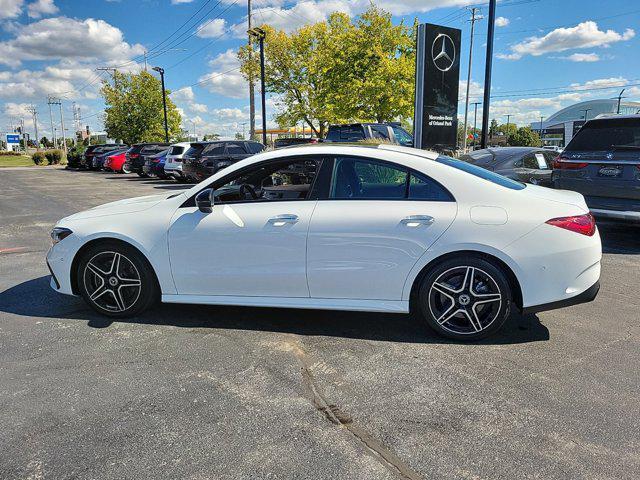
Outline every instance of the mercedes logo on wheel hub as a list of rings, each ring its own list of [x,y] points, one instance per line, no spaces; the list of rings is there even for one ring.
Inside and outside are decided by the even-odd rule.
[[[438,70],[445,72],[451,69],[455,63],[456,53],[455,45],[452,39],[447,34],[441,33],[436,36],[432,45],[432,59],[434,64]]]

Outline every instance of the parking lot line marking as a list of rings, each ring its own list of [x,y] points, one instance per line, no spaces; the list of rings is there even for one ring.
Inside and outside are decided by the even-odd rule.
[[[10,248],[0,248],[0,254],[4,254],[21,252],[27,249],[25,248],[27,247],[14,247]]]

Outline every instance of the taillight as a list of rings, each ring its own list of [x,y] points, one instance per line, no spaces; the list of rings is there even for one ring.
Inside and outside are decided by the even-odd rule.
[[[577,216],[562,217],[551,219],[546,222],[547,224],[555,226],[588,236],[593,236],[596,229],[595,219],[591,213]]]
[[[589,164],[584,162],[579,162],[567,161],[565,157],[559,156],[554,159],[553,164],[553,169],[558,169],[573,170],[585,168]]]

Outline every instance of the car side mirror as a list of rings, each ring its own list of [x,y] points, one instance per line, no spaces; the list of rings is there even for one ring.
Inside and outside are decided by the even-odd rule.
[[[201,212],[206,213],[211,213],[214,202],[214,191],[212,188],[208,188],[203,190],[196,195],[195,200],[196,205]]]

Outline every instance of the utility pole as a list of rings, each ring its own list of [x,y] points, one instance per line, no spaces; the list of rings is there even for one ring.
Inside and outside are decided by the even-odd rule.
[[[249,34],[256,37],[259,41],[260,49],[260,60],[261,82],[261,97],[262,119],[262,139],[265,146],[267,145],[266,132],[266,102],[265,79],[265,68],[264,45],[264,41],[266,34],[264,30],[256,27],[249,31]]]
[[[540,127],[539,132],[540,138],[542,138],[543,122],[544,117],[542,116],[540,116]]]
[[[60,99],[58,99],[59,110],[60,112],[61,125],[63,144],[63,150],[66,155],[67,151],[66,136],[65,131],[63,113],[62,103]]]
[[[160,74],[161,78],[161,82],[163,102],[164,118],[165,142],[169,144],[169,141],[167,115],[166,97],[165,86],[164,76],[165,70],[160,67],[153,67],[152,69]]]
[[[36,108],[32,103],[27,109],[32,115],[34,125],[35,133],[35,139],[36,149],[39,149],[38,125],[37,120],[37,115],[38,113]]]
[[[474,134],[473,147],[475,150],[476,143],[477,125],[476,127],[477,117],[477,109],[479,104],[481,104],[481,102],[475,102],[473,103],[474,107]]]
[[[617,114],[620,114],[621,100],[622,98],[626,98],[622,96],[622,95],[626,89],[622,89],[620,93],[617,98],[618,98],[617,107]]]
[[[488,32],[487,35],[486,61],[485,68],[484,93],[482,131],[482,135],[481,148],[486,149],[489,132],[490,96],[491,84],[491,76],[493,52],[494,35],[495,27],[496,5],[496,0],[490,0],[489,7]]]
[[[250,116],[249,129],[249,139],[253,140],[255,136],[255,88],[252,73],[249,76],[249,112]],[[251,0],[247,0],[248,16],[248,31],[252,31],[252,4]],[[248,38],[249,48],[249,63],[252,64],[253,54],[252,36],[249,32]]]
[[[27,151],[27,141],[25,129],[24,125],[24,121],[23,117],[20,121],[20,135],[21,133],[25,154]]]
[[[472,16],[470,20],[471,24],[470,39],[468,70],[466,90],[465,108],[464,125],[464,131],[463,150],[466,154],[467,142],[467,135],[468,137],[467,128],[468,114],[470,89],[472,66],[472,59],[475,22],[483,17],[476,15],[479,9],[475,7],[471,9]]]
[[[55,129],[54,126],[52,112],[52,106],[54,98],[55,97],[49,96],[47,101],[49,108],[50,118],[51,130],[53,145],[55,149],[57,144],[56,139]]]

